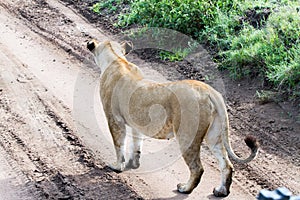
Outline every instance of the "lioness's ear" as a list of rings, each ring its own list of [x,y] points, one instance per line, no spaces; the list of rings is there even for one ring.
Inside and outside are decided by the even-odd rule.
[[[93,51],[95,49],[96,45],[94,40],[92,40],[87,43],[87,48],[91,51]]]
[[[123,54],[126,55],[130,53],[133,48],[133,43],[129,41],[125,41],[121,43],[121,45],[123,50]]]

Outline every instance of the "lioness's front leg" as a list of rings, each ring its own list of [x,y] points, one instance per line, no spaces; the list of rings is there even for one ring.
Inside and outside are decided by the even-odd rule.
[[[110,168],[116,172],[122,172],[125,168],[125,158],[124,154],[125,150],[125,143],[126,131],[125,124],[121,122],[117,122],[117,121],[111,118],[109,119],[108,120],[108,124],[113,140],[117,158],[117,160],[116,162],[109,165]]]
[[[126,166],[127,169],[135,169],[139,168],[140,165],[139,158],[140,160],[141,148],[143,140],[142,135],[137,132],[133,127],[132,129],[132,139],[130,147],[130,155],[129,160]]]

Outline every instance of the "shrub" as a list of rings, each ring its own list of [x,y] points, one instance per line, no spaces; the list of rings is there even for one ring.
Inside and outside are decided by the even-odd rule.
[[[300,4],[298,0],[255,0],[251,1],[241,0],[197,0],[131,0],[129,12],[126,12],[119,15],[119,26],[127,26],[133,24],[139,24],[143,26],[168,28],[182,32],[207,45],[208,48],[213,50],[219,63],[221,68],[229,69],[231,77],[238,78],[245,76],[259,75],[263,77],[279,89],[284,89],[293,90],[296,95],[300,96],[300,42],[299,38],[300,34]],[[160,52],[160,57],[164,59],[175,60],[181,59],[189,52],[184,49],[178,49],[175,53],[165,52]],[[94,9],[99,12],[99,8],[107,6],[110,10],[115,5],[126,0],[109,0],[110,4],[102,0]]]
[[[197,38],[200,34],[199,30],[204,29],[207,25],[211,24],[216,15],[218,9],[229,9],[231,4],[232,4],[230,0],[224,1],[219,0],[215,1],[199,0],[198,1],[190,0],[138,0],[132,2],[131,7],[130,13],[124,14],[120,16],[120,25],[125,26],[130,24],[135,23],[152,27],[160,27],[167,28],[179,31]]]
[[[300,41],[299,37],[300,33],[300,15],[296,8],[288,7],[282,7],[278,10],[273,12],[268,19],[265,26],[260,29],[256,29],[248,24],[243,29],[237,36],[232,39],[229,50],[221,53],[224,59],[222,64],[230,70],[233,77],[240,77],[244,75],[247,75],[251,72],[258,72],[263,75],[279,89],[281,88],[290,89],[299,87],[300,77]],[[251,70],[248,69],[250,65]]]

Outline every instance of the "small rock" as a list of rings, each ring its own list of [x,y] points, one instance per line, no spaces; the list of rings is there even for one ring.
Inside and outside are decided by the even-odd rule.
[[[270,119],[269,121],[270,125],[271,123],[275,123],[275,120],[274,119]]]
[[[37,183],[40,183],[45,180],[45,177],[38,177],[36,180]]]
[[[67,200],[72,199],[71,196],[67,195],[59,197],[58,196],[58,200]]]

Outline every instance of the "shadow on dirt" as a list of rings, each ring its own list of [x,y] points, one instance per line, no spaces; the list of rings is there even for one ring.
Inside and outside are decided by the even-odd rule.
[[[40,181],[33,183],[40,193],[38,198],[45,199],[109,199],[143,199],[140,197],[121,182],[117,177],[111,173],[114,173],[106,168],[100,168],[96,167],[85,173],[78,175],[64,175],[59,172],[52,176],[47,179],[46,178]]]

